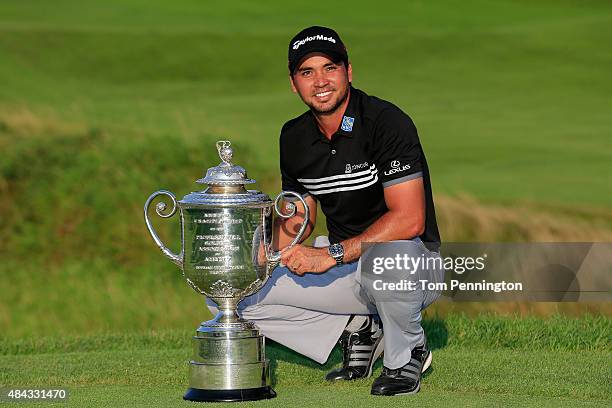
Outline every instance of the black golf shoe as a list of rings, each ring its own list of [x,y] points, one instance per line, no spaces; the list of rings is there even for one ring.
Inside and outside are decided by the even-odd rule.
[[[418,392],[420,388],[420,384],[421,374],[430,367],[432,359],[432,355],[426,344],[416,347],[412,350],[411,359],[406,365],[397,369],[390,369],[384,366],[382,373],[374,382],[371,389],[371,394],[376,395],[385,395],[385,396],[414,394]]]
[[[361,329],[353,332],[344,333],[341,337],[340,341],[343,351],[343,363],[342,367],[331,371],[326,376],[326,380],[333,381],[352,380],[371,376],[374,363],[379,358],[383,351],[383,333],[377,322],[373,318],[368,316],[368,320]]]

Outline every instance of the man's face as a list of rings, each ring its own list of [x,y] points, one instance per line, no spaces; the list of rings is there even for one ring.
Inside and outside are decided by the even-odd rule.
[[[293,92],[298,93],[305,104],[310,107],[312,111],[318,114],[332,114],[341,106],[348,96],[349,84],[352,80],[352,68],[350,64],[346,68],[343,62],[334,63],[327,55],[320,53],[313,53],[301,62],[294,75],[290,76],[291,84]]]

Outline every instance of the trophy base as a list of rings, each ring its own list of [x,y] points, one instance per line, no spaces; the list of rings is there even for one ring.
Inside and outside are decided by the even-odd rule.
[[[189,388],[183,397],[184,400],[199,402],[229,402],[252,401],[274,398],[276,395],[275,391],[269,386],[247,389],[225,390],[208,390],[193,388]]]

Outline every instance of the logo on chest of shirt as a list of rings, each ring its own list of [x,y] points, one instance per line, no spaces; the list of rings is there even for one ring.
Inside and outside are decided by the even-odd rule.
[[[345,174],[353,173],[351,172],[359,169],[363,169],[368,167],[368,162],[362,162],[364,163],[354,164],[346,164],[345,170]]]
[[[384,172],[384,175],[387,176],[400,172],[405,171],[410,169],[410,164],[405,164],[407,165],[401,166],[400,160],[394,160],[392,161],[391,162],[391,169],[389,170]]]
[[[348,132],[352,132],[352,130],[354,122],[355,119],[351,117],[347,116],[343,116],[341,127],[342,130]]]

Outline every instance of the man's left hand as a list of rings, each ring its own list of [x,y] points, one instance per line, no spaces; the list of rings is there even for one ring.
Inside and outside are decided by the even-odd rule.
[[[336,265],[336,261],[329,255],[326,248],[317,248],[301,245],[296,245],[293,247],[288,249],[281,255],[281,259],[284,265],[288,267],[294,273],[301,276],[307,273],[322,273]]]

